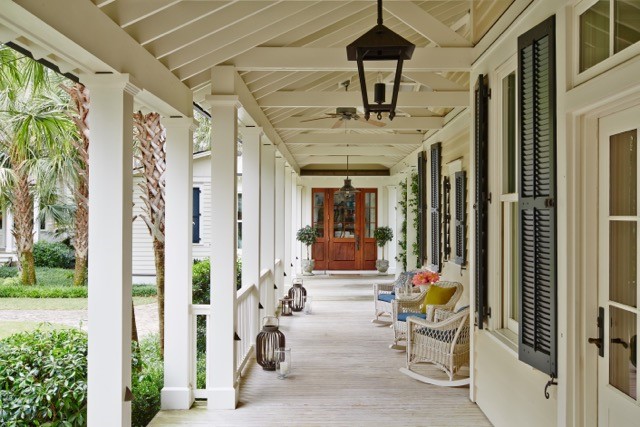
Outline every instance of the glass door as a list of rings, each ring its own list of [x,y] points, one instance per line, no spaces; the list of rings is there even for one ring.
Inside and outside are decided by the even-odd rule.
[[[600,310],[599,337],[589,341],[599,346],[598,371],[598,418],[600,426],[636,425],[640,416],[640,403],[638,399],[637,364],[637,332],[639,328],[640,316],[638,295],[638,224],[640,219],[637,194],[638,186],[638,128],[640,124],[640,108],[633,108],[600,120],[600,181],[599,256],[600,260],[598,294]]]

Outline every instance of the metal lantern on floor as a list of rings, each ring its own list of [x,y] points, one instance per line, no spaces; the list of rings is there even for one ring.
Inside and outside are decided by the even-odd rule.
[[[262,330],[258,335],[256,339],[256,360],[259,365],[263,367],[263,370],[272,371],[276,370],[277,356],[276,351],[280,348],[285,347],[285,336],[279,329],[279,322],[277,317],[271,316],[266,316],[263,320],[263,326]]]
[[[295,312],[299,312],[304,309],[307,296],[307,292],[303,285],[302,279],[294,279],[292,284],[292,288],[289,289],[288,295],[292,300],[292,310]]]
[[[281,307],[280,314],[282,316],[291,316],[292,314],[292,309],[291,305],[292,301],[292,298],[287,297],[283,297],[285,298],[280,299],[280,303]]]

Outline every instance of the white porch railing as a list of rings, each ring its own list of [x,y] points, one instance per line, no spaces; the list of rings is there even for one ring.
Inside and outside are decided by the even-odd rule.
[[[267,268],[260,272],[258,285],[253,284],[238,291],[237,296],[237,319],[236,332],[238,336],[236,343],[236,362],[238,378],[255,352],[255,339],[261,327],[262,309],[260,304],[268,302],[268,289],[276,284],[275,279],[283,270],[282,260],[274,260],[274,271]],[[206,360],[206,349],[210,348],[209,342],[211,338],[210,323],[211,306],[207,304],[192,304],[190,310],[192,326],[191,352],[192,368],[191,376],[195,399],[207,399],[207,385],[209,384],[210,374]],[[273,293],[274,297],[273,307],[277,309],[277,303],[283,292],[283,281],[278,285],[278,291]],[[198,382],[198,366],[205,369],[205,376],[201,375]],[[202,328],[198,331],[198,322]],[[198,347],[199,337],[201,349]],[[202,330],[203,323],[206,327]]]

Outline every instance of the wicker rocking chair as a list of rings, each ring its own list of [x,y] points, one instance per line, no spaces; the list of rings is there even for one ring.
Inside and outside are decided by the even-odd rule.
[[[435,318],[433,322],[415,317],[410,317],[407,322],[407,368],[400,368],[401,372],[417,380],[434,385],[451,387],[467,385],[471,382],[468,377],[453,379],[462,366],[469,366],[470,340],[469,307],[466,307],[455,313],[445,310],[436,310]],[[418,363],[431,363],[445,372],[450,380],[430,378],[411,369]]]
[[[392,302],[395,298],[396,294],[404,285],[407,279],[412,277],[420,270],[416,270],[408,272],[402,272],[393,283],[379,284],[374,284],[373,287],[375,311],[375,317],[370,321],[373,323],[377,323],[388,324],[392,323],[391,312],[392,314]],[[380,320],[380,316],[388,316],[389,320]]]
[[[456,290],[447,303],[440,305],[430,305],[426,307],[426,313],[422,313],[421,309],[424,303],[425,295],[425,291],[409,298],[395,299],[392,303],[392,314],[394,334],[394,342],[388,348],[399,350],[404,350],[405,346],[399,343],[406,340],[407,324],[408,317],[416,317],[432,321],[434,320],[434,314],[437,309],[452,311],[463,292],[463,287],[461,283],[441,281],[434,284],[443,287],[455,287]]]

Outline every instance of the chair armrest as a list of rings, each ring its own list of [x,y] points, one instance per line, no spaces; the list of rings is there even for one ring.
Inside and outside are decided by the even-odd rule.
[[[438,308],[436,308],[432,311],[434,312],[433,317],[433,321],[436,322],[440,322],[447,319],[451,317],[456,314],[452,311],[447,309]]]
[[[436,310],[437,311],[445,311],[452,312],[452,308],[454,308],[448,304],[444,304],[442,305],[427,305],[426,310],[427,315],[427,319],[430,321],[437,321],[435,317]]]
[[[373,289],[374,293],[376,296],[381,293],[391,293],[393,290],[393,284],[388,284],[378,283],[373,285]]]
[[[425,292],[420,292],[420,293],[413,295],[410,297],[396,298],[393,302],[394,313],[413,312],[419,311],[424,302]]]

